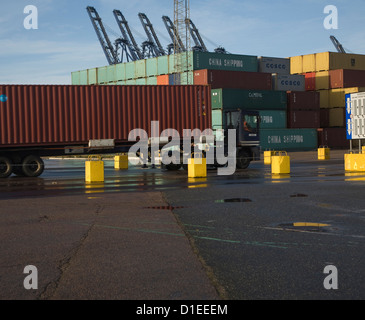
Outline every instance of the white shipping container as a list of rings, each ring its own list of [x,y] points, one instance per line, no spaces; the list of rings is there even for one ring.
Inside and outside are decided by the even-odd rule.
[[[303,75],[289,75],[273,74],[272,80],[273,86],[273,90],[280,91],[305,91],[305,76]]]
[[[290,59],[288,58],[282,58],[264,57],[260,57],[258,58],[259,66],[259,72],[270,73],[282,74],[289,75],[290,73]]]

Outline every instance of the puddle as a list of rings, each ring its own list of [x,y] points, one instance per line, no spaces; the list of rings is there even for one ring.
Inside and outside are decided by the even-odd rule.
[[[233,198],[231,199],[226,199],[220,200],[216,200],[215,203],[236,203],[240,202],[238,203],[247,202],[252,202],[252,200],[251,199],[243,198]]]

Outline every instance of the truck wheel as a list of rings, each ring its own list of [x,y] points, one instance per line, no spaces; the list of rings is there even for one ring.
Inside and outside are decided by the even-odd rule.
[[[237,159],[237,163],[236,165],[237,169],[245,169],[249,167],[251,161],[251,157],[249,153],[245,150],[240,150],[238,153]]]
[[[30,177],[37,177],[41,175],[43,173],[44,169],[44,164],[43,160],[39,157],[34,155],[30,155],[26,157],[25,157],[23,161],[22,162],[22,171],[25,176]]]
[[[0,178],[5,178],[9,177],[12,173],[13,166],[11,161],[9,158],[0,156]]]

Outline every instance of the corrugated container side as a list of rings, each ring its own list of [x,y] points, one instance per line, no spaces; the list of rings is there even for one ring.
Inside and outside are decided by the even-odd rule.
[[[83,70],[81,71],[80,72],[80,85],[88,85],[88,70]]]
[[[107,66],[107,80],[108,82],[112,82],[116,81],[116,66],[114,65],[111,65]]]
[[[318,110],[290,110],[292,111],[288,111],[288,128],[316,128],[314,129],[320,128],[320,111]]]
[[[316,70],[316,54],[309,54],[303,56],[303,73],[311,72],[315,72]]]
[[[345,107],[346,105],[346,94],[352,93],[365,92],[365,88],[357,87],[352,88],[334,89],[328,90],[329,98],[329,108]]]
[[[146,84],[149,85],[157,85],[157,77],[155,76],[151,77],[147,77],[146,80]]]
[[[286,110],[287,106],[287,101],[286,92],[282,91],[245,90],[237,89],[212,89],[212,109],[234,109],[238,108],[250,110]]]
[[[306,91],[312,91],[316,90],[316,73],[314,72],[310,72],[312,73],[306,73],[304,74],[305,78],[305,87]]]
[[[146,59],[146,76],[148,77],[157,76],[158,74],[158,58],[148,58],[150,59]]]
[[[325,52],[316,54],[316,71],[326,71],[340,69],[365,70],[365,55],[353,54],[347,54],[335,52]]]
[[[188,71],[190,72],[184,72],[180,74],[180,84],[183,85],[191,85],[195,84],[194,81],[194,75],[193,71]]]
[[[135,78],[146,78],[146,59],[142,59],[134,62],[135,64]]]
[[[259,111],[260,119],[260,129],[283,129],[287,128],[287,112],[284,110],[261,110]]]
[[[71,81],[72,85],[80,85],[80,71],[74,71],[76,72],[72,72],[71,75]]]
[[[122,81],[126,80],[126,65],[125,63],[122,63],[115,65],[115,76],[117,81]]]
[[[107,73],[107,67],[105,66],[106,67],[101,67],[97,68],[97,74],[98,84],[103,84],[108,82]]]
[[[262,149],[273,150],[282,150],[286,151],[295,150],[313,150],[317,148],[317,143],[318,138],[316,129],[264,129],[260,131],[260,143]]]
[[[0,115],[0,143],[1,147],[41,145],[67,145],[88,144],[89,139],[115,139],[117,143],[127,142],[130,131],[134,129],[144,129],[149,135],[151,130],[151,121],[160,121],[160,134],[163,130],[172,128],[178,131],[182,138],[184,129],[198,129],[203,130],[211,128],[210,88],[203,86],[99,86],[27,85],[0,85],[0,93],[8,97],[7,102],[1,102]]]
[[[211,85],[211,89],[224,88],[248,89],[261,90],[271,90],[272,86],[272,76],[270,73],[248,72],[233,71],[219,70],[200,70],[194,71],[194,84],[203,85]]]
[[[319,129],[318,130],[318,145],[321,146],[327,146],[330,148],[334,148],[347,149],[351,146],[348,139],[347,141],[346,128],[321,128]]]
[[[168,75],[169,83],[167,84],[172,85],[180,85],[181,83],[181,74],[179,73],[173,73],[175,74],[170,74]]]
[[[98,84],[98,73],[97,68],[91,68],[93,69],[88,69],[88,83],[89,85],[93,85]]]
[[[320,108],[329,108],[329,90],[320,90],[318,91],[320,95]]]
[[[303,75],[285,75],[275,74],[273,75],[272,76],[272,84],[273,84],[272,88],[273,90],[282,91],[305,91],[305,76]]]
[[[303,56],[302,55],[298,56],[290,57],[290,73],[293,74],[300,74],[304,73],[303,68]]]
[[[146,85],[147,83],[147,79],[145,78],[139,78],[135,79],[135,84],[138,85]]]
[[[160,75],[158,76],[157,77],[157,85],[169,85],[169,75]]]
[[[315,91],[307,91],[305,92],[289,92],[287,93],[288,105],[288,110],[319,110],[320,108],[320,93]]]
[[[330,84],[330,88],[334,89],[337,88],[363,87],[365,87],[365,71],[363,70],[362,70],[337,69],[339,70],[333,70],[329,71]]]
[[[161,56],[157,58],[157,75],[164,75],[169,73],[169,57],[171,56]]]
[[[330,82],[329,71],[319,71],[321,72],[316,72],[315,82],[316,84],[316,90],[324,90],[324,89],[328,90],[330,87]]]
[[[329,110],[331,110],[327,108],[325,109],[320,109],[320,128],[328,128],[329,126]]]
[[[136,79],[135,70],[135,62],[133,61],[131,62],[125,63],[125,79],[128,80]]]
[[[259,72],[268,73],[272,73],[283,74],[287,75],[290,74],[290,58],[285,58],[265,57],[258,57],[259,68]]]
[[[343,108],[339,107],[341,108],[334,108],[328,109],[329,113],[329,127],[345,127],[346,125],[346,112],[344,106]]]

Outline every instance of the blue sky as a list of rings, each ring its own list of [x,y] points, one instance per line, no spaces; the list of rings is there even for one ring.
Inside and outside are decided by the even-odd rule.
[[[147,39],[138,18],[139,11],[145,13],[151,21],[164,47],[170,43],[167,32],[161,19],[162,15],[168,15],[173,21],[173,0],[60,0],[24,0],[8,1],[2,0],[0,15],[0,83],[7,84],[71,84],[71,72],[79,70],[107,65],[106,59],[98,41],[86,11],[88,5],[95,6],[107,27],[112,41],[119,37],[119,30],[113,15],[113,9],[120,9],[134,31],[137,42],[140,44]],[[354,53],[365,54],[365,28],[364,24],[365,8],[364,0],[259,0],[253,1],[231,0],[190,0],[191,18],[201,33],[209,50],[213,51],[216,46],[224,46],[229,53],[277,57],[284,57],[335,50],[329,37],[334,34],[349,52]],[[326,16],[323,12],[326,5],[335,5],[339,12],[339,30],[326,30],[322,24]],[[25,30],[23,22],[27,15],[23,12],[26,5],[35,5],[38,9],[38,30]]]

